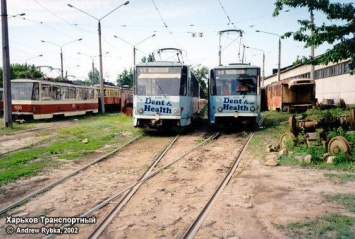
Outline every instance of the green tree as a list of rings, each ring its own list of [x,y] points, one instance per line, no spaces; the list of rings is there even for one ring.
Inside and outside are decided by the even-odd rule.
[[[118,75],[117,80],[117,82],[116,80],[118,86],[122,86],[129,85],[127,86],[132,87],[133,85],[133,71],[131,67],[130,70],[124,69],[125,70],[121,73],[123,74]]]
[[[323,12],[331,23],[327,26],[324,22],[321,26],[317,26],[309,20],[298,20],[298,22],[301,26],[299,30],[295,32],[288,32],[283,35],[283,37],[289,37],[293,36],[293,39],[297,41],[304,42],[306,47],[314,46],[315,47],[322,45],[323,43],[336,44],[324,54],[318,57],[313,58],[309,57],[305,57],[297,60],[297,64],[312,64],[316,65],[321,64],[327,64],[330,62],[337,62],[345,59],[349,59],[352,61],[349,65],[350,69],[354,70],[355,66],[355,40],[354,36],[355,28],[355,9],[352,3],[330,3],[329,0],[277,0],[275,3],[275,9],[272,16],[278,16],[284,5],[295,8],[298,7],[307,7],[310,13],[316,11]],[[337,20],[343,22],[341,25],[331,24],[336,21]],[[308,34],[313,31],[313,35]]]
[[[37,69],[35,65],[19,64],[12,64],[11,63],[10,68],[11,79],[26,78],[33,79],[37,78],[41,78],[43,77],[43,73],[39,70]],[[3,85],[3,78],[2,69],[0,69],[0,85]]]
[[[142,63],[153,62],[155,61],[155,58],[154,53],[152,53],[147,56],[149,57],[144,56],[141,60]]]
[[[99,84],[100,80],[99,81],[100,75],[100,74],[97,68],[95,66],[94,71],[89,71],[88,76],[90,81],[92,81],[92,78],[93,80],[93,84]],[[93,75],[93,78],[92,77]]]
[[[201,68],[199,65],[199,67],[195,69],[193,66],[191,69],[199,83],[202,89],[207,96],[207,83],[206,83],[208,78],[209,70],[206,66],[202,66]]]

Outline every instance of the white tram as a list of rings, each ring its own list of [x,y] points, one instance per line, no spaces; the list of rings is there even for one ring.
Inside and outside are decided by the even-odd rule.
[[[134,127],[153,129],[170,129],[174,127],[182,127],[190,125],[199,112],[199,101],[200,87],[197,80],[191,70],[189,66],[179,62],[161,61],[152,62],[137,64],[134,71],[134,86],[133,109],[133,115]]]
[[[209,110],[208,114],[209,118],[210,127],[221,126],[240,126],[238,125],[256,127],[256,125],[260,119],[261,98],[260,89],[260,67],[247,64],[239,64],[237,63],[224,66],[220,66],[216,67],[210,71],[209,86],[209,96],[208,105]]]

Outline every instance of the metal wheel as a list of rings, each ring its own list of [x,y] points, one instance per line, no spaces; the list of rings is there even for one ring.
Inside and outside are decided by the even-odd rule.
[[[283,134],[280,138],[280,148],[283,149],[292,149],[294,148],[295,140],[296,139],[294,135],[295,134],[293,134],[289,132],[290,133],[287,133]]]
[[[344,152],[348,158],[351,158],[350,151],[350,145],[348,141],[344,137],[340,136],[336,136],[329,141],[328,146],[328,151],[330,154],[335,156],[341,152]]]

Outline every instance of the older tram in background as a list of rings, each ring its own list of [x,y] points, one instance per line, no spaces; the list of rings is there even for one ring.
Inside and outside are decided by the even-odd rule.
[[[123,112],[127,115],[132,115],[133,99],[133,89],[128,86],[118,87],[120,86],[115,86],[113,83],[105,82],[103,89],[104,89],[104,100],[105,110],[110,111],[119,112],[117,111]],[[93,85],[99,90],[100,89],[100,85],[98,84]],[[101,104],[99,102],[99,108]]]
[[[308,78],[293,78],[275,82],[266,86],[266,90],[267,106],[269,111],[285,111],[289,112],[294,111],[305,110],[311,108],[315,105],[316,101],[315,94],[315,81]]]
[[[190,125],[199,112],[199,103],[200,87],[198,82],[191,70],[189,66],[179,62],[161,61],[153,62],[137,64],[134,71],[134,88],[133,111],[134,127],[154,129],[170,129],[174,127],[182,127]]]
[[[261,102],[260,79],[260,67],[247,64],[237,63],[224,66],[219,66],[214,68],[210,71],[209,84],[208,113],[209,123],[211,127],[222,126],[245,126],[256,127],[260,119]]]
[[[22,118],[27,117],[35,119],[47,119],[52,118],[55,116],[66,116],[83,115],[89,113],[98,113],[98,95],[96,87],[77,85],[66,83],[46,81],[44,80],[20,79],[11,80],[12,110],[12,115],[16,118]]]

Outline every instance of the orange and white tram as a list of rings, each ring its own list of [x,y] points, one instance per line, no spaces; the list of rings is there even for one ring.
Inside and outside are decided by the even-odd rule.
[[[129,108],[132,108],[133,104],[133,89],[128,87],[123,87],[115,86],[114,84],[110,83],[106,83],[103,85],[104,95],[104,100],[105,110],[112,111],[120,111],[130,115],[131,113],[125,111]],[[96,87],[99,92],[100,89],[100,85],[98,84],[93,85]],[[99,101],[100,102],[100,98]]]
[[[66,116],[83,115],[89,113],[98,113],[98,93],[96,87],[90,86],[75,85],[70,83],[54,82],[42,80],[24,79],[16,79],[11,81],[12,109],[12,114],[14,118],[29,117],[36,119],[47,119],[52,118],[55,116]]]

